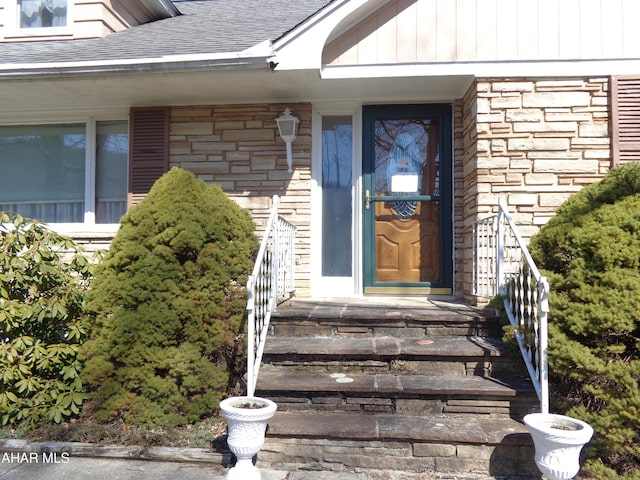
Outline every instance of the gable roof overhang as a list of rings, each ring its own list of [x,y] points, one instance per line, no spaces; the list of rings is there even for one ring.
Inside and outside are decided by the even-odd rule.
[[[621,0],[607,4],[607,12],[603,19],[597,3],[585,3],[578,13],[561,0],[532,0],[522,8],[511,5],[498,15],[500,4],[490,0],[481,6],[473,1],[455,2],[380,0],[341,0],[333,3],[316,16],[274,41],[272,61],[279,72],[313,68],[325,80],[353,80],[391,78],[420,78],[428,84],[444,77],[451,81],[450,90],[454,98],[461,96],[460,85],[467,85],[476,78],[523,78],[626,75],[640,72],[640,30],[625,15],[631,6],[635,12],[640,13],[640,4],[620,4]],[[422,38],[411,38],[409,33],[396,31],[397,40],[424,42],[424,31],[433,27],[430,43],[433,57],[424,56],[413,60],[367,61],[368,53],[352,61],[324,63],[324,49],[339,38],[357,37],[349,47],[356,51],[362,38],[357,30],[363,24],[376,24],[375,16],[381,12],[387,13],[394,9],[412,11]],[[374,48],[379,39],[369,40],[365,46]],[[377,29],[388,27],[377,22]],[[363,32],[374,38],[371,30]],[[544,5],[558,9],[545,10]],[[440,53],[440,43],[445,45]]]
[[[447,101],[462,97],[476,77],[522,77],[559,76],[627,74],[640,72],[640,58],[583,59],[487,60],[396,62],[323,64],[323,48],[365,19],[393,4],[395,0],[300,0],[306,9],[282,25],[263,26],[261,18],[255,20],[257,30],[237,34],[227,20],[234,18],[234,2],[230,0],[211,2],[197,1],[180,4],[183,15],[140,26],[94,41],[60,42],[46,46],[47,52],[35,45],[0,45],[0,93],[3,99],[0,120],[16,122],[42,111],[125,109],[134,106],[250,103],[261,102],[328,101],[378,102]],[[227,16],[221,20],[209,10],[213,6],[225,9]],[[183,42],[174,46],[170,32],[185,29],[178,39]],[[242,5],[247,16],[253,12],[251,2],[247,0]],[[76,59],[81,47],[90,52],[89,58]],[[216,36],[210,37],[211,22],[219,22]],[[269,22],[278,23],[277,15],[269,12]],[[288,28],[272,41],[269,36]],[[158,45],[148,43],[155,38]]]
[[[375,102],[381,100],[403,102],[418,98],[424,101],[452,100],[464,93],[473,78],[468,76],[447,77],[435,75],[400,78],[381,75],[355,81],[351,78],[324,80],[318,63],[282,68],[278,65],[281,51],[298,52],[301,60],[305,58],[321,59],[322,49],[337,25],[356,20],[367,12],[386,4],[390,0],[333,0],[292,28],[274,42],[266,40],[242,50],[174,55],[159,54],[142,57],[136,54],[114,56],[109,44],[121,49],[128,36],[139,43],[134,35],[150,28],[160,28],[161,25],[142,26],[97,42],[87,42],[91,46],[95,45],[101,50],[93,53],[94,59],[74,61],[63,45],[53,56],[64,61],[46,62],[41,55],[35,61],[20,63],[3,63],[0,50],[0,90],[4,99],[0,120],[15,122],[33,118],[35,112],[124,110],[132,106],[252,103],[260,102],[329,101]],[[305,45],[312,51],[304,54]]]
[[[322,67],[322,53],[325,46],[332,38],[340,34],[363,18],[381,8],[393,0],[335,0],[319,12],[273,41],[273,62],[278,70],[304,70],[308,69],[320,71]]]
[[[189,20],[190,9],[198,16],[209,2],[189,2],[179,5],[183,16],[142,26],[95,41],[51,44],[47,53],[37,51],[38,45],[13,45],[0,47],[0,91],[4,99],[0,119],[10,118],[12,122],[31,117],[35,111],[124,109],[131,106],[310,101],[337,101],[348,100],[356,102],[393,101],[403,102],[418,98],[425,101],[438,101],[456,99],[467,89],[473,78],[467,74],[454,77],[437,75],[396,77],[382,74],[354,81],[352,77],[324,79],[321,63],[322,51],[327,41],[364,16],[388,4],[392,0],[304,0],[307,10],[299,22],[279,27],[287,30],[273,41],[266,39],[242,49],[167,55],[162,48],[143,45],[145,39],[154,38],[150,31],[163,42],[170,25],[179,28]],[[77,60],[75,54],[82,44],[93,53],[89,60]],[[9,50],[9,58],[25,58],[22,62],[3,62]],[[135,45],[144,46],[142,52],[132,51]],[[233,46],[243,44],[231,38]],[[228,3],[220,0],[215,7]],[[57,58],[54,63],[47,58]]]

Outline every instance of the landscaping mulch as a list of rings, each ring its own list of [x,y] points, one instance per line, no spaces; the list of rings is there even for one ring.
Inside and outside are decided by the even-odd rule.
[[[58,424],[49,424],[33,430],[23,431],[19,429],[5,427],[0,430],[0,439],[16,438],[36,442],[71,442],[92,443],[98,445],[137,445],[145,447],[161,446],[166,447],[199,448],[211,448],[218,438],[226,435],[226,421],[220,417],[212,417],[194,425],[158,427],[129,426],[121,420],[106,424],[100,424],[88,419],[76,419]]]

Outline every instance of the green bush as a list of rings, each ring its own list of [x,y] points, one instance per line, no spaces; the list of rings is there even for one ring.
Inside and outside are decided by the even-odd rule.
[[[640,478],[640,194],[640,164],[633,163],[614,169],[600,182],[585,188],[572,196],[559,208],[557,215],[532,238],[530,247],[532,255],[550,282],[549,362],[552,398],[560,411],[585,421],[592,425],[596,433],[587,450],[588,460],[584,469],[599,478]]]
[[[121,419],[130,424],[163,425],[190,423],[215,413],[229,385],[246,305],[245,283],[258,245],[254,235],[254,224],[247,211],[228,198],[217,185],[207,185],[185,170],[174,168],[157,181],[145,199],[125,214],[105,260],[98,269],[88,299],[88,308],[96,317],[85,350],[86,366],[82,376],[91,388],[89,413],[98,421]]]
[[[48,419],[58,422],[80,411],[85,395],[79,375],[81,363],[77,357],[78,350],[86,337],[86,320],[83,314],[84,297],[93,266],[81,248],[72,241],[49,230],[42,223],[0,212],[0,249],[0,417],[3,424],[19,424],[25,428],[35,427]]]

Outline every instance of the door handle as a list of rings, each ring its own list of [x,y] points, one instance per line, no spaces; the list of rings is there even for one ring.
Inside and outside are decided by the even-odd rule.
[[[370,192],[367,188],[365,196],[365,209],[367,209],[367,211],[370,207]]]

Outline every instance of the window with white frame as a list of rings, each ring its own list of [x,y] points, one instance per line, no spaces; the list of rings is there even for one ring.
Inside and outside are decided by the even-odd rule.
[[[38,125],[0,126],[0,210],[16,213],[50,223],[117,223],[127,208],[128,136],[128,123],[124,121],[90,122],[78,123]]]
[[[17,0],[19,19],[18,24],[20,29],[64,27],[68,26],[68,0]]]
[[[352,149],[353,121],[351,116],[322,116],[322,272],[322,276],[333,277],[341,276],[346,277],[352,276],[352,224],[353,220],[352,205],[352,189],[353,185],[352,170]]]

